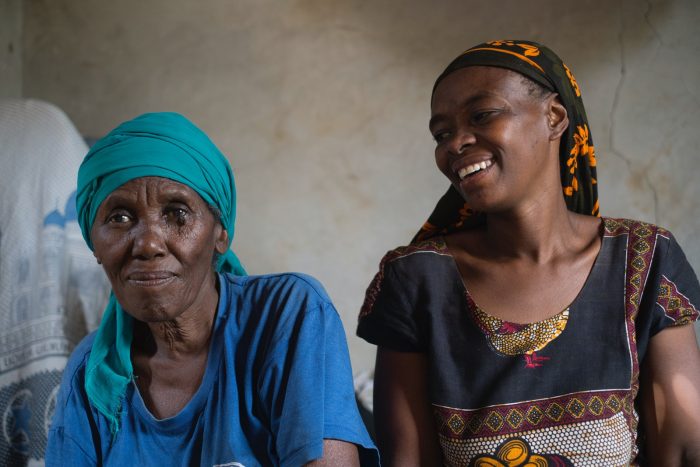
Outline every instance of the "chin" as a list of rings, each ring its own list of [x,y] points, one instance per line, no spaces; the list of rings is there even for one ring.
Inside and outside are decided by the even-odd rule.
[[[128,301],[122,306],[125,311],[136,320],[144,322],[160,322],[169,321],[174,319],[181,314],[181,310],[177,309],[172,303],[164,303],[160,301],[154,301]]]
[[[498,203],[485,197],[481,196],[475,196],[466,194],[460,190],[462,197],[471,209],[475,211],[484,213],[493,212],[498,210]]]
[[[143,310],[140,315],[139,320],[144,322],[151,323],[157,323],[162,322],[171,321],[177,317],[179,313],[172,313],[167,310],[163,309],[150,309],[146,310]]]
[[[459,188],[461,187],[456,187],[464,200],[469,206],[469,207],[475,211],[487,214],[490,213],[496,213],[506,211],[513,207],[513,203],[496,194],[492,191],[481,190],[473,192],[466,192]]]

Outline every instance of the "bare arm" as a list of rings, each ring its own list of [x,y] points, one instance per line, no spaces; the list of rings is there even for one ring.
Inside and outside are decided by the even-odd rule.
[[[323,444],[323,457],[306,464],[309,467],[332,467],[359,466],[359,456],[357,447],[353,443],[332,439],[324,439]]]
[[[427,362],[424,354],[395,352],[378,347],[375,371],[374,400],[374,418],[378,445],[382,458],[383,465],[407,467],[441,465],[441,455],[428,396],[427,373]]]
[[[684,325],[665,329],[652,338],[647,356],[642,371],[641,406],[644,429],[647,436],[646,450],[651,466],[700,466],[700,352],[697,345],[693,325]]]

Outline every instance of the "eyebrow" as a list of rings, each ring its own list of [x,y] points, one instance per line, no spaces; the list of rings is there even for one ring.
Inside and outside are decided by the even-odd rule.
[[[497,96],[493,93],[488,91],[481,91],[464,100],[464,101],[460,103],[459,108],[462,109],[466,108],[483,99]],[[442,114],[435,114],[430,118],[428,127],[432,129],[434,125],[435,125],[447,119],[448,117]]]
[[[102,204],[105,206],[112,206],[116,204],[121,204],[131,202],[134,200],[134,196],[129,196],[129,194],[124,194],[117,192],[111,192],[105,199]]]
[[[138,201],[138,196],[134,191],[122,189],[120,187],[116,189],[106,197],[101,206],[110,210],[123,205],[128,205]],[[185,200],[188,196],[188,192],[180,186],[174,185],[161,188],[160,197],[164,198],[168,201],[185,202]],[[194,193],[199,196],[195,191]]]

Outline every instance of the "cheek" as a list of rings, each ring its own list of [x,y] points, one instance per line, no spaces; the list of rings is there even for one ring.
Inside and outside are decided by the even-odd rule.
[[[171,241],[171,251],[178,252],[182,262],[196,268],[210,267],[216,246],[216,243],[212,231],[205,228],[188,232],[187,236],[178,236]]]
[[[531,118],[522,122],[517,128],[513,128],[504,135],[510,145],[518,145],[522,148],[528,150],[533,150],[537,148],[542,148],[543,144],[548,144],[548,127],[540,118]]]
[[[113,286],[117,281],[122,265],[122,255],[118,252],[107,249],[108,250],[102,249],[98,250],[96,247],[95,252],[101,251],[98,258],[104,272],[112,284]]]
[[[451,174],[451,168],[450,170],[447,154],[445,149],[438,147],[436,147],[435,152],[435,161],[438,168],[444,175],[450,178]]]
[[[94,255],[105,270],[105,271],[109,273],[109,266],[120,256],[119,252],[124,249],[125,236],[105,235],[105,232],[103,232],[98,229],[94,229],[91,233],[91,239],[93,246]]]

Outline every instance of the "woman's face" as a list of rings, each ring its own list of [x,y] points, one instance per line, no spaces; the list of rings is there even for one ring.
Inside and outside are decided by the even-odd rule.
[[[195,312],[212,302],[216,305],[215,275],[212,265],[215,251],[225,253],[227,246],[227,233],[200,196],[186,185],[161,177],[143,177],[129,181],[112,192],[99,207],[91,231],[94,253],[105,269],[115,294],[122,307],[138,320],[149,322],[171,320],[188,311]]]
[[[431,105],[430,130],[436,141],[435,157],[438,167],[474,209],[484,212],[495,212],[513,208],[514,204],[530,196],[537,196],[538,181],[543,171],[552,169],[551,164],[559,164],[550,159],[552,130],[548,118],[548,103],[553,97],[534,97],[520,75],[502,68],[475,66],[458,70],[445,77],[436,88]]]

